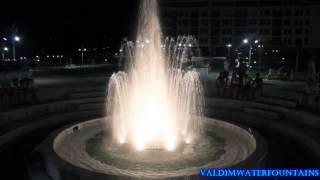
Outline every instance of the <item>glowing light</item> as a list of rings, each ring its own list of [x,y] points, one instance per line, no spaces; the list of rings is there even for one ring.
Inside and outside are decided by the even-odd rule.
[[[20,41],[20,37],[19,36],[15,36],[14,39],[14,41],[19,42]]]
[[[250,41],[248,39],[244,39],[243,42],[245,44],[246,44]]]
[[[255,45],[256,44],[260,42],[257,40],[254,41]]]
[[[3,49],[4,51],[8,51],[9,50],[8,47],[4,47]]]
[[[232,47],[232,44],[227,44],[227,47],[230,47],[228,48]]]

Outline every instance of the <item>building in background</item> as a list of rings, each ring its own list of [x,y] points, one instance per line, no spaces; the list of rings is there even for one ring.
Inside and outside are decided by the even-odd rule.
[[[276,53],[276,50],[288,53],[294,51],[295,56],[299,52],[320,49],[320,1],[316,0],[160,0],[160,14],[162,18],[162,26],[165,34],[175,36],[181,34],[190,34],[196,36],[202,49],[204,54],[213,55],[223,55],[228,51],[226,45],[232,43],[232,49],[235,50],[243,48],[243,39],[247,38],[252,41],[257,39],[263,46],[266,52],[270,51]],[[257,47],[253,52],[258,51]]]

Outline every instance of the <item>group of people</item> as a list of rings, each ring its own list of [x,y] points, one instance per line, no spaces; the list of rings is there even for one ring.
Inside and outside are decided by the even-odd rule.
[[[263,80],[258,72],[255,76],[256,77],[252,78],[247,74],[245,73],[238,73],[236,72],[232,73],[231,78],[229,76],[229,72],[225,71],[224,72],[220,72],[219,75],[216,80],[217,92],[217,96],[222,97],[229,97],[243,99],[254,99],[254,98],[259,96],[262,94],[263,84]]]
[[[18,78],[14,78],[10,83],[9,85],[5,86],[6,85],[0,83],[0,107],[2,110],[14,106],[27,103],[34,103],[36,99],[36,91],[34,85],[34,80],[31,78],[24,78],[20,80]]]

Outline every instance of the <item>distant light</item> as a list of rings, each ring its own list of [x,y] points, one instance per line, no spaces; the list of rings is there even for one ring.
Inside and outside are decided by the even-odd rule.
[[[3,37],[3,40],[6,41],[7,41],[7,38]]]
[[[105,62],[108,62],[108,59],[104,59]]]
[[[23,60],[23,57],[21,57],[18,59]]]
[[[14,39],[14,41],[19,42],[20,41],[20,37],[19,36],[15,36]]]
[[[248,39],[244,39],[243,42],[245,44],[246,44],[250,41]]]
[[[115,53],[115,56],[118,56],[118,53]]]
[[[53,58],[55,58],[55,55],[52,55]]]
[[[4,47],[3,49],[4,51],[8,51],[9,50],[8,47]]]
[[[83,51],[87,51],[86,47],[85,49],[84,47]]]
[[[59,56],[62,58],[65,56],[61,55]]]
[[[192,44],[190,43],[189,42],[188,47],[192,47]]]
[[[258,62],[254,61],[253,63],[256,64]]]
[[[181,47],[182,45],[183,44],[179,43],[178,46]]]
[[[37,56],[36,54],[36,58],[39,58],[38,54]]]
[[[59,54],[58,56],[57,54],[57,58],[60,58]]]
[[[81,52],[83,50],[79,49],[77,50]]]
[[[278,51],[280,50],[275,50],[276,53],[280,52]]]
[[[255,45],[256,44],[260,42],[257,40],[254,41]]]
[[[285,60],[285,57],[282,57],[282,60]]]
[[[25,57],[23,57],[23,59],[28,59]]]
[[[123,49],[120,49],[119,51],[120,53],[123,52]]]
[[[147,44],[150,43],[150,40],[147,39],[146,42]]]
[[[230,47],[228,48],[232,47],[232,44],[228,43],[230,44],[227,44],[227,47]]]
[[[40,62],[39,58],[38,60],[37,58],[37,62]]]
[[[49,55],[47,55],[46,58],[49,58]]]

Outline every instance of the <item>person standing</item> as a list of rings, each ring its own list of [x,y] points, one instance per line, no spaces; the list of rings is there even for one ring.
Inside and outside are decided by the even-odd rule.
[[[224,74],[223,72],[220,72],[218,78],[217,76],[216,82],[217,96],[219,97],[223,97],[225,94],[226,83],[225,79]]]
[[[260,73],[256,73],[256,76],[254,80],[253,81],[253,98],[256,98],[262,95],[263,89],[263,80],[260,76]]]
[[[240,77],[235,73],[233,73],[232,76],[230,84],[230,96],[234,98],[238,98],[239,97],[240,83],[241,85],[240,81]]]
[[[250,98],[251,90],[251,81],[252,81],[250,77],[249,78],[248,74],[244,74],[242,78],[241,85],[241,98],[246,100]]]

